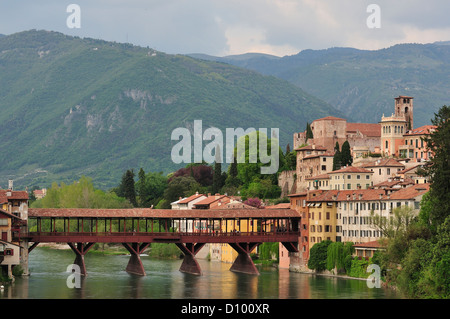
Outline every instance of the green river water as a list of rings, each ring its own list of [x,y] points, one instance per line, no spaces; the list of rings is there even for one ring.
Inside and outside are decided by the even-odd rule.
[[[67,266],[73,263],[75,256],[71,250],[56,250],[38,247],[30,253],[29,262],[30,276],[17,278],[14,283],[5,286],[4,290],[0,291],[0,299],[177,299],[338,299],[395,299],[400,297],[397,292],[384,288],[368,288],[364,280],[353,280],[297,273],[271,267],[259,267],[260,275],[256,276],[229,272],[230,264],[204,260],[198,260],[203,272],[202,277],[180,272],[181,260],[164,260],[151,258],[145,255],[141,257],[147,276],[141,277],[128,274],[125,270],[129,257],[125,255],[106,255],[87,253],[85,259],[88,276],[81,279],[81,288],[68,288],[67,279],[70,273],[66,272]]]

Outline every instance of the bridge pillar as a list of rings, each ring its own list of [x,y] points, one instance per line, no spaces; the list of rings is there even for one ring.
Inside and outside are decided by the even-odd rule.
[[[85,265],[84,256],[95,243],[91,242],[86,244],[80,243],[76,243],[76,247],[73,243],[68,243],[69,246],[76,255],[76,257],[74,263],[80,267],[80,271],[81,275],[86,276],[87,276],[86,266]]]
[[[184,256],[182,264],[179,270],[182,272],[188,273],[196,275],[202,275],[202,271],[198,263],[195,258],[195,256],[198,252],[206,243],[196,243],[198,244],[188,243],[184,244],[180,243],[176,243],[177,247],[183,252]]]
[[[142,276],[146,276],[146,273],[141,260],[140,258],[140,254],[149,246],[149,243],[142,243],[140,246],[139,243],[122,243],[123,245],[130,253],[131,254],[130,259],[126,268],[126,271],[131,274]]]
[[[228,243],[232,248],[238,252],[238,255],[230,269],[230,271],[243,273],[250,274],[259,275],[259,271],[257,269],[250,256],[250,252],[257,246],[261,243]]]

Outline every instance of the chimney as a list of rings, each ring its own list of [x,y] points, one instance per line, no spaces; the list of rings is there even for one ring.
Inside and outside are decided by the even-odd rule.
[[[363,194],[360,193],[359,195],[359,199],[362,200]]]
[[[12,191],[13,191],[13,180],[8,180],[8,189]]]

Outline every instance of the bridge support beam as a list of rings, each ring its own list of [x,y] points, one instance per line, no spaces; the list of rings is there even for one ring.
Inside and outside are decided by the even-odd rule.
[[[129,251],[131,255],[126,270],[128,273],[140,276],[146,276],[146,273],[141,260],[140,258],[140,254],[149,246],[149,243],[141,243],[143,244],[135,243],[122,243],[125,248]]]
[[[68,243],[69,246],[76,255],[76,257],[74,263],[80,267],[80,271],[81,275],[86,276],[87,276],[86,266],[85,265],[84,256],[95,243],[91,242],[92,243],[85,243],[87,244],[81,243],[76,243],[76,247],[74,243]]]
[[[179,270],[182,272],[188,273],[196,275],[202,275],[202,271],[199,264],[195,258],[195,256],[198,252],[206,243],[196,243],[198,244],[190,243],[185,244],[181,243],[176,243],[177,247],[183,252],[184,256],[182,264]]]
[[[228,243],[232,248],[238,252],[238,255],[230,269],[230,271],[243,273],[255,275],[259,275],[259,271],[257,269],[250,256],[250,252],[261,243]]]

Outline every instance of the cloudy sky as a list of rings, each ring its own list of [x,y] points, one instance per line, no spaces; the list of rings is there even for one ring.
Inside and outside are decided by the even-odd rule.
[[[246,0],[71,0],[0,0],[0,34],[8,34],[33,29],[41,29],[58,31],[66,34],[122,42],[127,42],[169,53],[203,53],[220,56],[250,52],[259,52],[281,56],[295,54],[304,49],[322,49],[339,46],[373,50],[387,47],[399,43],[425,43],[450,40],[450,1],[446,0]],[[68,28],[67,19],[73,12],[66,13],[69,4],[77,4],[80,9],[80,28]],[[376,4],[379,10],[367,10],[370,4]],[[368,18],[372,23],[380,28],[368,28]]]

